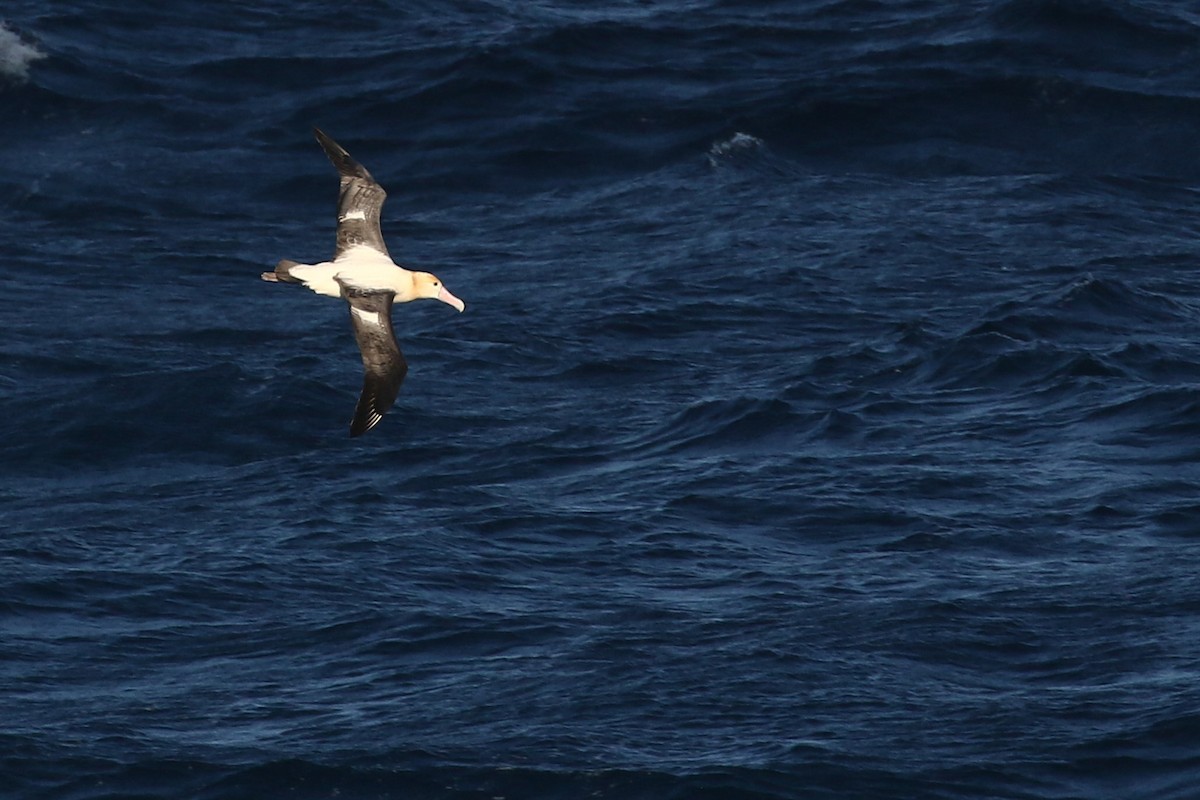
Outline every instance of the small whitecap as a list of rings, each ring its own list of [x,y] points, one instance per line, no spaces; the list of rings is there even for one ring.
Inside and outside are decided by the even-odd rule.
[[[28,67],[33,62],[46,56],[35,47],[23,41],[17,33],[7,27],[4,22],[0,22],[0,78],[18,82],[23,81],[28,77]]]
[[[765,145],[764,141],[750,134],[736,131],[730,138],[715,142],[710,148],[708,156],[710,162],[715,166],[719,159],[728,158],[738,153],[761,150]]]

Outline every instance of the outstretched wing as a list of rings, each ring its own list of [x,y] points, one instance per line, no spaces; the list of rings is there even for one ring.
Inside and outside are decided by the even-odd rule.
[[[374,427],[393,404],[407,372],[407,363],[396,342],[390,316],[394,293],[387,291],[364,291],[342,283],[343,292],[349,302],[353,328],[362,357],[364,372],[363,388],[352,420],[350,432],[351,436],[358,436]]]
[[[314,128],[314,134],[327,155],[340,174],[340,189],[337,218],[335,262],[349,249],[356,246],[367,246],[383,254],[389,255],[380,230],[380,210],[386,198],[386,193],[365,168],[351,157],[345,150],[320,129]]]

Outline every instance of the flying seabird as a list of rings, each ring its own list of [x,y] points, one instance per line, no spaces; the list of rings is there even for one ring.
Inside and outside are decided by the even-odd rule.
[[[466,305],[446,289],[437,277],[427,272],[411,271],[396,264],[389,254],[380,230],[380,211],[387,194],[364,167],[323,131],[314,127],[315,137],[341,176],[334,260],[305,265],[289,259],[280,260],[274,271],[261,273],[263,281],[301,284],[319,294],[345,299],[349,304],[351,321],[364,365],[364,383],[351,425],[350,436],[358,436],[375,426],[394,403],[408,367],[395,338],[391,320],[392,303],[427,298],[440,300],[462,312]]]

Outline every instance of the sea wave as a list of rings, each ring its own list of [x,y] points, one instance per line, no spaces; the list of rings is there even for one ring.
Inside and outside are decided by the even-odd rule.
[[[17,788],[30,796],[67,796],[84,800],[129,796],[156,796],[168,785],[175,793],[206,800],[286,795],[298,799],[336,797],[403,797],[418,800],[465,800],[477,798],[543,798],[588,797],[600,800],[681,800],[716,797],[732,800],[786,800],[803,797],[855,795],[866,797],[920,796],[934,798],[989,796],[1053,800],[1069,796],[1095,796],[1116,785],[1128,789],[1125,797],[1148,797],[1148,781],[1157,800],[1183,800],[1194,796],[1192,788],[1200,772],[1200,760],[1190,755],[1185,733],[1194,719],[1185,717],[1149,725],[1142,740],[1131,734],[1077,748],[1068,761],[1027,764],[1025,775],[1009,764],[983,762],[928,770],[911,776],[871,759],[849,759],[832,754],[818,742],[799,740],[779,745],[789,758],[805,762],[802,779],[786,767],[709,767],[690,772],[637,769],[546,770],[519,764],[490,768],[437,766],[435,754],[415,750],[402,754],[410,766],[390,768],[376,764],[334,766],[306,759],[289,759],[252,764],[226,765],[194,760],[151,760],[129,764],[82,759],[60,762],[58,774],[47,771],[20,782]]]
[[[6,87],[8,147],[0,152],[0,320],[2,567],[8,570],[0,664],[0,783],[17,797],[310,797],[519,798],[1066,797],[1192,797],[1200,761],[1187,735],[1196,725],[1194,579],[1200,439],[1195,131],[1200,124],[1200,19],[1158,4],[1110,0],[987,0],[959,5],[848,0],[622,0],[595,11],[562,2],[320,4],[265,0],[230,17],[187,2],[132,6],[81,0],[5,8]],[[337,176],[310,137],[313,123],[330,130],[387,188],[383,230],[398,260],[438,272],[470,306],[461,316],[436,303],[397,306],[394,324],[412,371],[384,424],[364,438],[346,436],[363,373],[344,305],[259,281],[278,257],[325,258],[333,249]]]
[[[29,66],[34,62],[47,56],[35,46],[23,40],[19,33],[13,30],[4,22],[0,20],[0,79],[18,83],[24,81],[28,78]]]

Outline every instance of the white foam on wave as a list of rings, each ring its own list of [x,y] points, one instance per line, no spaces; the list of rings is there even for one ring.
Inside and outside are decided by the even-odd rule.
[[[33,62],[46,56],[35,47],[23,41],[18,34],[7,27],[4,23],[0,20],[0,79],[6,79],[12,81],[24,81],[28,76],[28,67]]]
[[[761,150],[765,145],[764,141],[750,134],[736,131],[730,138],[716,142],[710,147],[708,155],[710,163],[715,166],[718,160],[730,157],[737,153]]]

